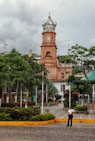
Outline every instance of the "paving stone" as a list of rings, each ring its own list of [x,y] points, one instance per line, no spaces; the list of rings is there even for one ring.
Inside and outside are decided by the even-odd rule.
[[[0,126],[0,141],[5,141],[4,139],[8,139],[6,141],[13,141],[11,140],[18,141],[70,141],[95,141],[95,125],[93,124],[77,123],[73,123],[73,125],[74,126],[70,127],[65,126],[68,124],[64,123],[56,123],[54,124],[45,125],[35,126],[24,126],[20,127],[16,126]]]
[[[34,126],[0,126],[0,141],[70,141],[95,141],[95,124],[91,123],[73,123],[73,125],[74,126],[70,127],[65,126],[68,124],[65,122],[59,122],[61,123],[50,124],[46,125]],[[51,112],[56,116],[54,117],[63,118],[63,117],[66,118],[67,116],[67,115],[66,111],[64,111],[58,106],[54,106],[50,107],[45,107],[48,108],[50,112]],[[74,114],[74,118],[81,119],[79,118],[86,119],[95,119],[95,114],[87,114],[89,115],[81,114]]]

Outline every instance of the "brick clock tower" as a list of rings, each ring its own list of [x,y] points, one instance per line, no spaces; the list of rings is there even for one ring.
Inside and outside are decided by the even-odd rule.
[[[56,49],[57,51],[56,42],[56,37],[55,28],[57,24],[56,22],[52,20],[50,15],[49,15],[47,20],[43,21],[42,27],[43,26],[42,38],[41,53],[41,62],[43,65],[44,63],[46,67],[49,72],[49,75],[48,75],[50,78],[52,80],[56,79],[56,62],[57,64],[56,55]]]
[[[63,82],[63,78],[64,80],[67,79],[68,75],[70,75],[72,73],[71,68],[70,66],[66,67],[67,66],[63,67],[63,64],[62,64],[58,62],[56,54],[57,54],[56,38],[56,33],[55,31],[57,23],[53,20],[52,19],[50,15],[49,15],[47,20],[43,21],[42,25],[43,27],[42,38],[41,53],[41,58],[40,63],[45,65],[45,66],[49,72],[48,77],[48,78],[54,82],[60,82],[58,81],[62,82],[61,81]],[[69,73],[69,74],[66,73],[66,69]]]

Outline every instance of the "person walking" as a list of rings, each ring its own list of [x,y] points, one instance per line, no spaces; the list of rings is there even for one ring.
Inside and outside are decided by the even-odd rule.
[[[70,122],[71,123],[70,126],[72,126],[72,122],[73,116],[74,111],[73,108],[69,107],[68,112],[68,121],[67,125],[68,127]]]

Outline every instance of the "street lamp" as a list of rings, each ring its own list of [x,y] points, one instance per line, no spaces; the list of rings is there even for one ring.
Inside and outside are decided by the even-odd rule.
[[[44,110],[44,71],[42,71],[42,97],[41,110],[41,114],[43,114]]]
[[[64,97],[64,90],[63,86],[64,78],[64,74],[63,72],[61,78],[62,76],[62,85],[61,92],[62,90],[61,97],[61,108],[64,108],[64,101],[63,103]]]
[[[38,89],[36,84],[36,104],[37,106],[37,96],[38,90],[37,89]]]
[[[63,85],[62,83],[61,94],[61,108],[64,108],[64,104],[63,99],[64,101],[64,92]]]
[[[69,91],[69,107],[71,107],[71,87],[72,83],[71,82],[67,82]]]
[[[22,83],[20,86],[20,91],[21,89],[20,94],[20,107],[22,107]]]
[[[69,107],[71,107],[71,85],[69,83]]]
[[[48,103],[48,84],[46,84],[46,103]]]
[[[93,88],[92,95],[92,101],[94,102],[95,90],[95,85],[93,85],[92,90]]]

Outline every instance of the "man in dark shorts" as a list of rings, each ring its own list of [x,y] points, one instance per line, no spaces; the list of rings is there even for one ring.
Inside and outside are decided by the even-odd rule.
[[[70,126],[72,126],[72,122],[73,116],[74,111],[73,108],[70,107],[68,110],[68,121],[67,125],[68,127],[70,122],[71,123]]]

